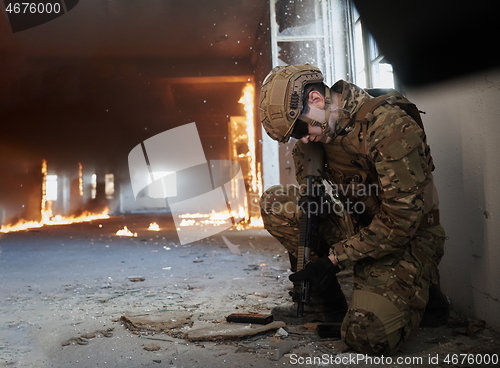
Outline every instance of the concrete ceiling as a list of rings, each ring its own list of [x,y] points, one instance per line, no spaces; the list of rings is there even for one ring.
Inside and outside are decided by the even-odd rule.
[[[258,30],[267,12],[268,0],[82,0],[72,9],[62,16],[44,24],[12,34],[6,15],[0,19],[4,50],[7,45],[14,46],[28,57],[47,58],[103,57],[118,58],[174,58],[178,59],[193,58],[242,58],[249,57],[255,44]]]

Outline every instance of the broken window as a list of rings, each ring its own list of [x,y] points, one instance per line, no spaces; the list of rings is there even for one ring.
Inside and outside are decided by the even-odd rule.
[[[330,75],[330,71],[328,67],[331,56],[331,44],[329,34],[329,25],[327,21],[328,16],[327,1],[319,0],[305,0],[301,1],[279,0],[271,0],[271,20],[273,65],[306,64],[310,64],[319,67],[326,75]]]
[[[354,78],[353,82],[359,86],[365,88],[394,88],[395,84],[392,65],[387,62],[385,58],[380,52],[374,39],[364,26],[356,9],[352,3],[350,3],[351,15],[351,20],[350,24],[352,41],[353,45],[351,55]]]
[[[280,66],[294,64],[311,64],[321,69],[324,75],[326,84],[331,85],[339,79],[344,79],[355,83],[364,88],[393,88],[395,84],[392,67],[380,53],[374,39],[365,29],[358,13],[352,2],[348,0],[271,0],[270,5],[273,66]]]

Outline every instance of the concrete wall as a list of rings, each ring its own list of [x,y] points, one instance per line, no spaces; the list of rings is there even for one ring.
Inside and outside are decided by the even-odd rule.
[[[443,289],[451,297],[453,309],[471,318],[483,319],[496,330],[500,330],[500,222],[500,125],[500,69],[484,72],[424,88],[405,90],[407,97],[418,105],[420,109],[427,112],[423,117],[429,142],[436,166],[435,179],[440,194],[442,223],[448,235],[444,257],[440,267]]]

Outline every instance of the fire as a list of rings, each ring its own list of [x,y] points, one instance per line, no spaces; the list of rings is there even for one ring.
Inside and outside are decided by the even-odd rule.
[[[46,214],[45,214],[47,203],[46,186],[47,188],[47,161],[43,159],[42,164],[41,172],[42,174],[42,190],[41,211],[41,215],[42,223],[46,218]]]
[[[228,212],[217,212],[213,211],[210,213],[190,213],[184,214],[179,216],[182,220],[179,226],[199,226],[204,225],[221,226],[227,224],[227,221],[233,218],[238,219],[242,219],[246,217],[246,212],[244,208],[240,208],[238,213],[234,211]]]
[[[160,229],[159,225],[155,222],[151,223],[150,224],[148,230],[155,231],[160,231]]]
[[[247,83],[243,90],[243,94],[238,102],[243,104],[246,115],[245,123],[246,123],[247,142],[249,149],[247,155],[249,159],[250,166],[249,171],[251,189],[254,193],[261,194],[262,192],[262,186],[257,168],[256,151],[256,144],[254,122],[254,104],[255,88],[252,83]]]
[[[15,224],[2,226],[0,228],[0,232],[5,233],[27,230],[34,228],[38,228],[42,227],[46,225],[62,225],[94,221],[94,220],[107,219],[111,217],[108,214],[109,211],[107,207],[102,213],[93,213],[86,211],[80,215],[76,216],[65,216],[57,215],[53,216],[50,210],[43,212],[42,220],[38,222],[34,221],[29,221],[21,220]]]
[[[14,232],[38,228],[48,225],[61,225],[86,222],[111,218],[108,214],[110,210],[106,207],[101,213],[94,213],[87,211],[85,211],[79,215],[64,216],[60,215],[53,215],[52,210],[52,201],[48,200],[46,191],[47,187],[47,161],[43,159],[41,168],[42,178],[42,189],[41,212],[41,221],[29,221],[21,220],[14,224],[5,225],[0,227],[0,232],[5,233]],[[78,169],[81,170],[81,164]]]
[[[253,217],[247,222],[243,221],[235,225],[236,230],[242,230],[250,228],[263,228],[264,226],[262,217]]]
[[[228,212],[217,212],[213,211],[210,213],[189,213],[178,216],[182,219],[180,226],[194,226],[207,225],[220,226],[226,224],[228,219],[232,218],[232,214]]]
[[[109,210],[107,207],[102,213],[96,214],[92,213],[88,211],[84,211],[81,215],[77,216],[64,216],[58,215],[54,216],[43,224],[50,225],[57,225],[77,223],[86,222],[102,219],[107,219],[111,216],[108,215]]]
[[[262,228],[264,227],[263,220],[260,216],[259,218],[252,218],[248,227],[253,227],[253,228],[257,227],[258,228]]]
[[[248,201],[254,201],[260,197],[263,191],[261,177],[260,166],[257,161],[256,150],[256,142],[254,116],[255,86],[251,83],[247,83],[244,87],[242,96],[238,102],[243,104],[246,115],[245,120],[246,137],[244,137],[248,146],[248,151],[246,155],[248,162],[249,171],[248,176],[248,184],[250,191]],[[246,217],[247,221],[238,224],[238,228],[245,227],[261,227],[262,220],[259,212],[249,212]]]
[[[81,198],[84,194],[83,189],[83,168],[81,163],[78,163],[78,176],[79,190],[79,194]]]
[[[116,232],[116,235],[123,236],[137,237],[137,233],[133,233],[126,227],[128,226],[124,226],[124,228]]]
[[[246,218],[247,214],[244,208],[240,208],[238,212],[233,211],[229,212],[217,212],[213,211],[210,213],[187,213],[179,216],[182,220],[179,226],[200,226],[204,225],[221,226],[227,224],[227,221],[232,218],[236,219],[240,219],[239,223],[235,224],[235,229],[240,230],[251,227],[263,227],[262,220],[261,218],[251,218],[250,221],[242,221],[240,220]]]
[[[0,228],[0,232],[5,233],[20,231],[36,228],[40,228],[40,227],[44,226],[44,224],[40,222],[36,222],[32,221],[31,222],[27,222],[23,220],[20,220],[19,222],[13,225],[9,225],[3,226],[3,224]]]
[[[232,222],[238,230],[250,227],[262,227],[262,222],[259,211],[250,212],[250,203],[260,197],[262,190],[260,167],[257,162],[256,147],[256,138],[254,118],[254,114],[255,88],[253,83],[246,83],[243,89],[241,97],[238,102],[242,104],[245,112],[245,116],[239,116],[231,117],[229,124],[232,160],[238,163],[244,171],[243,175],[248,193],[240,193],[237,181],[232,181],[230,191],[238,198],[239,208],[231,208],[231,212],[227,211],[206,213],[189,213],[178,216],[181,220],[178,230],[182,227],[191,227],[208,225],[215,226],[223,226]],[[244,199],[238,196],[246,196]],[[255,205],[251,207],[255,210]]]

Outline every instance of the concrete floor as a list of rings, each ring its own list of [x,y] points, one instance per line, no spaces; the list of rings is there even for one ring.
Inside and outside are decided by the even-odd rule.
[[[231,230],[191,244],[179,245],[175,231],[166,215],[128,215],[87,223],[59,226],[48,226],[34,230],[0,235],[0,367],[121,367],[248,367],[327,366],[350,367],[449,367],[492,366],[500,351],[499,335],[477,321],[468,321],[456,315],[446,327],[419,330],[395,356],[381,360],[356,354],[340,340],[320,338],[313,326],[286,326],[244,337],[194,341],[187,339],[186,334],[198,328],[218,328],[230,313],[269,313],[273,307],[288,302],[288,256],[278,242],[261,229]],[[188,323],[166,332],[131,331],[120,319],[124,314],[146,316],[174,314],[187,311],[190,317]],[[348,297],[353,277],[344,272],[339,278]],[[138,237],[120,237],[114,234],[125,225]],[[240,247],[241,255],[234,254],[226,245],[221,235]],[[146,230],[151,222],[157,222],[162,230],[158,232]],[[476,364],[480,358],[491,360],[490,364]]]

